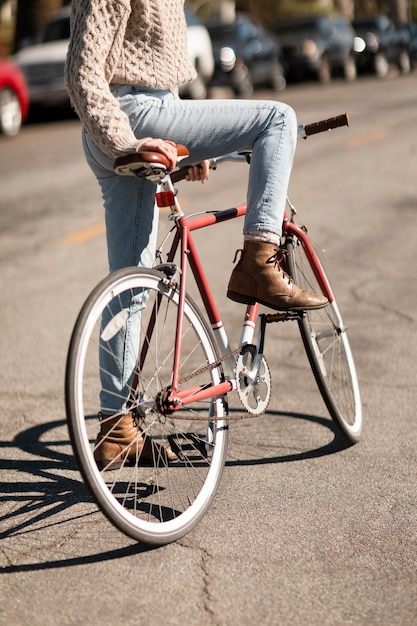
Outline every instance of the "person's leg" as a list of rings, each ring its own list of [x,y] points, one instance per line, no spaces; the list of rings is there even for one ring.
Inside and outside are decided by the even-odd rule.
[[[154,259],[158,221],[158,210],[155,204],[155,185],[148,181],[133,177],[123,177],[116,174],[113,169],[114,159],[108,157],[101,152],[87,134],[83,132],[83,145],[86,158],[89,165],[96,177],[100,186],[104,203],[109,272],[125,267],[136,266],[152,267]]]
[[[125,86],[113,89],[121,107],[128,115],[137,138],[153,136],[185,144],[190,152],[190,164],[229,152],[252,149],[252,160],[249,177],[248,206],[244,227],[246,242],[242,257],[247,262],[238,264],[233,273],[231,281],[238,275],[237,288],[244,290],[235,298],[236,289],[229,285],[229,295],[235,299],[247,298],[251,301],[258,298],[251,286],[257,258],[262,257],[262,279],[264,283],[261,295],[266,294],[264,304],[281,309],[283,284],[288,292],[287,280],[282,278],[282,270],[259,253],[264,243],[258,243],[257,239],[273,243],[275,249],[279,241],[288,185],[296,140],[296,118],[291,108],[281,103],[265,101],[181,101],[166,93],[145,94]],[[120,267],[137,264],[152,266],[157,221],[154,214],[154,188],[151,183],[133,178],[115,176],[113,169],[113,160],[105,156],[85,134],[84,145],[87,159],[100,184],[105,207],[109,265],[111,271]],[[110,366],[107,351],[101,350],[105,374],[101,398],[102,412],[108,416],[124,410],[128,395],[129,384],[135,364],[139,338],[136,329],[127,326],[114,339],[117,357]],[[126,306],[142,308],[143,302],[130,302]],[[297,288],[290,283],[290,291]],[[103,434],[103,438],[109,440],[108,434]],[[116,441],[111,445],[116,449]]]
[[[97,178],[101,188],[105,210],[106,232],[109,268],[111,272],[123,267],[138,266],[151,267],[154,263],[158,220],[155,205],[155,185],[147,181],[141,181],[134,177],[120,177],[113,172],[113,160],[104,155],[91,140],[85,132],[82,138],[87,161]],[[102,388],[100,400],[101,412],[105,415],[111,415],[124,409],[129,395],[130,386],[135,366],[139,341],[139,325],[133,319],[137,320],[141,309],[145,304],[146,297],[142,295],[125,303],[126,310],[129,310],[128,322],[100,350],[100,367]],[[110,321],[111,305],[102,318],[103,328]]]
[[[280,237],[287,190],[297,137],[297,122],[293,110],[285,104],[273,101],[215,100],[180,100],[166,92],[143,93],[131,88],[131,92],[120,97],[119,101],[122,108],[128,115],[137,137],[159,137],[186,145],[190,153],[189,163],[194,163],[230,152],[246,150],[252,150],[247,199],[248,207],[243,232],[259,231],[273,233],[277,242]]]
[[[293,309],[320,308],[328,303],[324,296],[300,290],[280,267],[278,251],[287,192],[297,137],[297,124],[294,111],[284,103],[269,101],[216,100],[200,101],[183,101],[176,99],[169,93],[144,93],[132,88],[130,93],[119,98],[121,106],[129,116],[136,136],[156,136],[186,145],[190,153],[189,162],[193,163],[230,152],[252,150],[247,199],[247,210],[244,226],[244,249],[240,260],[234,269],[228,289],[228,297],[239,302],[250,304],[256,301],[276,309]]]
[[[146,294],[127,299],[124,305],[129,314],[127,323],[110,339],[101,341],[99,353],[101,388],[99,417],[101,425],[96,440],[94,455],[99,469],[115,469],[123,463],[136,463],[139,456],[141,461],[147,461],[157,454],[167,460],[177,459],[168,444],[158,445],[143,437],[131,413],[126,411],[126,404],[130,394],[131,384],[136,364],[140,337],[140,311],[146,304]],[[155,200],[155,185],[147,181],[141,181],[133,177],[120,177],[113,172],[113,160],[104,155],[84,132],[83,142],[86,158],[100,185],[104,202],[109,271],[130,266],[141,266],[150,267],[154,266],[158,216]],[[101,321],[103,330],[111,320],[111,302]],[[120,310],[119,300],[116,309]]]

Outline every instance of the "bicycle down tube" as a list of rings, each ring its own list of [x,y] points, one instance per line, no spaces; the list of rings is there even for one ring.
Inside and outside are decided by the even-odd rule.
[[[234,359],[229,362],[229,379],[217,385],[208,386],[204,388],[194,387],[179,390],[183,308],[186,295],[187,273],[189,265],[193,274],[222,358],[228,361],[227,355],[231,355],[232,351],[226,333],[195,244],[191,234],[193,231],[236,218],[244,215],[246,211],[246,204],[234,208],[216,212],[209,212],[188,220],[182,213],[175,216],[176,230],[173,242],[167,256],[168,263],[173,263],[180,246],[180,262],[179,301],[176,332],[174,361],[171,392],[168,399],[169,405],[169,410],[174,411],[186,405],[200,400],[214,398],[233,391],[236,387],[233,375]],[[247,313],[245,317],[254,321],[249,326],[252,337],[259,305],[255,304],[247,307]],[[166,192],[157,192],[157,198],[159,193],[158,207],[164,206],[164,198],[169,199],[170,195],[162,195]],[[172,183],[168,180],[162,183],[162,187],[170,187]],[[248,343],[251,337],[246,336]],[[167,205],[172,208],[172,203]]]

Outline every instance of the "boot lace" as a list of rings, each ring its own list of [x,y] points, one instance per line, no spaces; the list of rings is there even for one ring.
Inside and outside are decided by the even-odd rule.
[[[278,273],[281,274],[282,280],[286,280],[288,283],[288,285],[291,285],[293,281],[291,277],[287,273],[284,268],[286,265],[286,259],[287,253],[286,249],[278,248],[275,252],[267,261],[267,263],[272,264]]]

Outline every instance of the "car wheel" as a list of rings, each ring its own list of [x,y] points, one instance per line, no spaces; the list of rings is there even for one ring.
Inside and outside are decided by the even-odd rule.
[[[357,76],[357,67],[355,61],[353,57],[349,56],[345,61],[343,67],[343,74],[346,81],[351,82],[355,80]]]
[[[281,91],[285,89],[286,85],[286,81],[283,68],[280,62],[274,61],[272,65],[271,76],[271,86],[274,91]]]
[[[383,53],[380,52],[375,55],[374,60],[374,67],[375,73],[378,78],[384,78],[388,75],[389,71],[389,64],[387,59]]]
[[[331,69],[330,64],[327,58],[323,57],[320,62],[320,65],[318,71],[318,79],[320,83],[327,83],[331,81]]]
[[[236,96],[242,98],[248,98],[253,95],[254,89],[252,81],[249,70],[246,65],[243,64],[235,68],[233,76],[233,90]]]
[[[9,137],[12,137],[18,134],[22,124],[22,112],[19,100],[15,92],[9,88],[4,88],[0,90],[0,132]]]
[[[411,62],[409,54],[405,51],[403,51],[400,55],[398,63],[399,68],[401,72],[401,73],[406,74],[410,72],[411,70]]]

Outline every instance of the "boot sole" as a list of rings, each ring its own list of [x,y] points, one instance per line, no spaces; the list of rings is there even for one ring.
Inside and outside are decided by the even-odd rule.
[[[243,304],[250,305],[254,305],[256,302],[256,300],[247,296],[238,293],[233,291],[228,290],[227,293],[227,297],[233,301]]]
[[[302,311],[315,310],[323,308],[328,305],[328,301],[323,304],[307,307],[291,307],[285,308],[283,307],[279,308],[275,307],[270,304],[266,302],[261,300],[257,300],[236,292],[228,290],[227,293],[227,297],[233,301],[243,304],[248,305],[253,305],[257,302],[262,305],[277,311],[287,312],[290,311]]]

